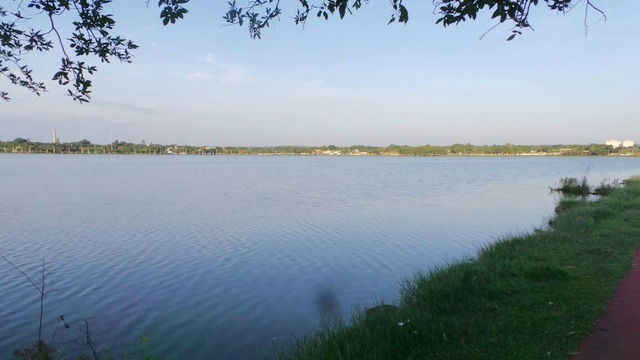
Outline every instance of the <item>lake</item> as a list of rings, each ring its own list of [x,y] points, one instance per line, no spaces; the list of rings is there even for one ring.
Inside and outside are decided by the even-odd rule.
[[[38,282],[42,260],[46,263],[49,294],[46,298],[43,337],[49,342],[61,314],[71,327],[57,329],[55,342],[68,356],[90,349],[68,342],[83,337],[81,322],[88,318],[93,341],[100,348],[108,347],[116,353],[135,348],[143,337],[149,337],[153,351],[174,359],[254,359],[290,342],[291,335],[301,336],[318,325],[321,319],[349,318],[354,309],[399,299],[399,282],[416,272],[473,256],[480,248],[510,234],[519,234],[543,227],[552,215],[558,197],[548,191],[562,177],[586,177],[595,185],[605,178],[623,179],[640,174],[640,158],[514,157],[365,157],[22,155],[0,155],[1,212],[0,253]],[[15,269],[0,258],[0,358],[9,357],[14,349],[26,347],[38,338],[39,292]]]

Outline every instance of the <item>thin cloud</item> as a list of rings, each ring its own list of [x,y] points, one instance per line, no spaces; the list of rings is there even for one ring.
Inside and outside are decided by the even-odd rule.
[[[227,69],[221,76],[219,80],[220,84],[235,85],[242,84],[250,82],[250,76],[249,71],[244,68],[238,66],[234,66]]]
[[[204,72],[198,71],[187,74],[186,79],[193,81],[210,81],[214,80],[223,85],[237,85],[247,83],[251,81],[251,72],[246,68],[242,66],[234,64],[230,64],[220,59],[215,55],[210,53],[194,58],[197,60],[205,63],[211,67],[211,71]]]
[[[193,72],[185,75],[185,78],[190,81],[197,82],[205,82],[213,80],[215,78],[212,74],[205,72]]]
[[[158,114],[156,110],[152,108],[137,105],[123,102],[110,101],[98,100],[94,100],[92,103],[96,106],[109,109],[116,110],[121,110],[133,112],[141,114],[150,115]]]
[[[212,54],[206,54],[205,56],[201,58],[206,63],[218,66],[224,66],[226,65],[222,62],[220,62],[216,56]]]

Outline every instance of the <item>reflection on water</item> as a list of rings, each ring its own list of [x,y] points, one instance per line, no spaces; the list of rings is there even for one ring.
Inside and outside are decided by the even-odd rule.
[[[340,306],[338,297],[336,293],[332,288],[327,287],[319,289],[316,294],[316,305],[318,309],[318,312],[323,319],[327,321],[338,320],[342,319],[342,310]]]
[[[321,318],[347,318],[355,306],[370,306],[380,301],[392,302],[398,299],[398,282],[415,271],[474,255],[479,247],[509,233],[521,233],[543,225],[553,212],[555,197],[549,194],[549,187],[565,176],[581,177],[587,167],[592,184],[604,178],[625,177],[639,173],[640,158],[472,158],[289,157],[0,156],[2,176],[0,252],[30,275],[37,276],[41,259],[46,259],[56,291],[47,297],[45,327],[48,337],[61,313],[73,328],[55,335],[61,343],[78,336],[81,319],[99,316],[91,322],[95,344],[117,350],[132,346],[143,334],[152,337],[154,350],[173,357],[195,359],[225,359],[250,358],[287,342],[292,333],[298,335],[317,326]],[[38,297],[34,289],[11,266],[0,264],[0,354],[9,355],[14,348],[24,347],[37,337]]]

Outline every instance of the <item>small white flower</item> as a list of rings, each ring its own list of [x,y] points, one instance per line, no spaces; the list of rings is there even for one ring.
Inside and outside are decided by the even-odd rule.
[[[402,327],[403,325],[404,327],[404,322],[399,322],[398,325]]]

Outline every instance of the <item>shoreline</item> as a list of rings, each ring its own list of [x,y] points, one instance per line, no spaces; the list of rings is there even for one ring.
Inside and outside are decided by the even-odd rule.
[[[455,263],[429,273],[418,274],[412,279],[406,280],[401,289],[402,297],[396,306],[374,314],[359,314],[348,324],[323,324],[319,330],[304,337],[279,355],[296,359],[348,359],[371,358],[398,359],[421,358],[492,359],[500,358],[537,359],[571,359],[582,343],[593,331],[594,324],[612,298],[619,283],[628,273],[633,255],[640,246],[640,177],[625,181],[625,186],[596,201],[568,200],[560,213],[555,216],[549,229],[502,240],[481,250],[476,258]]]
[[[341,154],[337,155],[297,153],[228,153],[224,154],[220,153],[159,153],[155,154],[143,153],[126,153],[110,152],[100,153],[78,152],[0,152],[0,155],[46,155],[51,156],[55,155],[68,156],[79,156],[83,155],[88,156],[166,156],[236,156],[240,157],[255,156],[277,157],[282,156],[311,157],[451,157],[455,158],[474,157],[540,157],[587,157],[606,158],[610,157],[615,158],[621,157],[626,158],[631,158],[640,157],[640,153],[634,154],[618,154],[596,155],[574,154],[560,154],[556,153],[542,154],[537,153],[533,154],[526,153],[518,154],[494,154],[490,153],[470,154],[423,155],[419,154]]]

